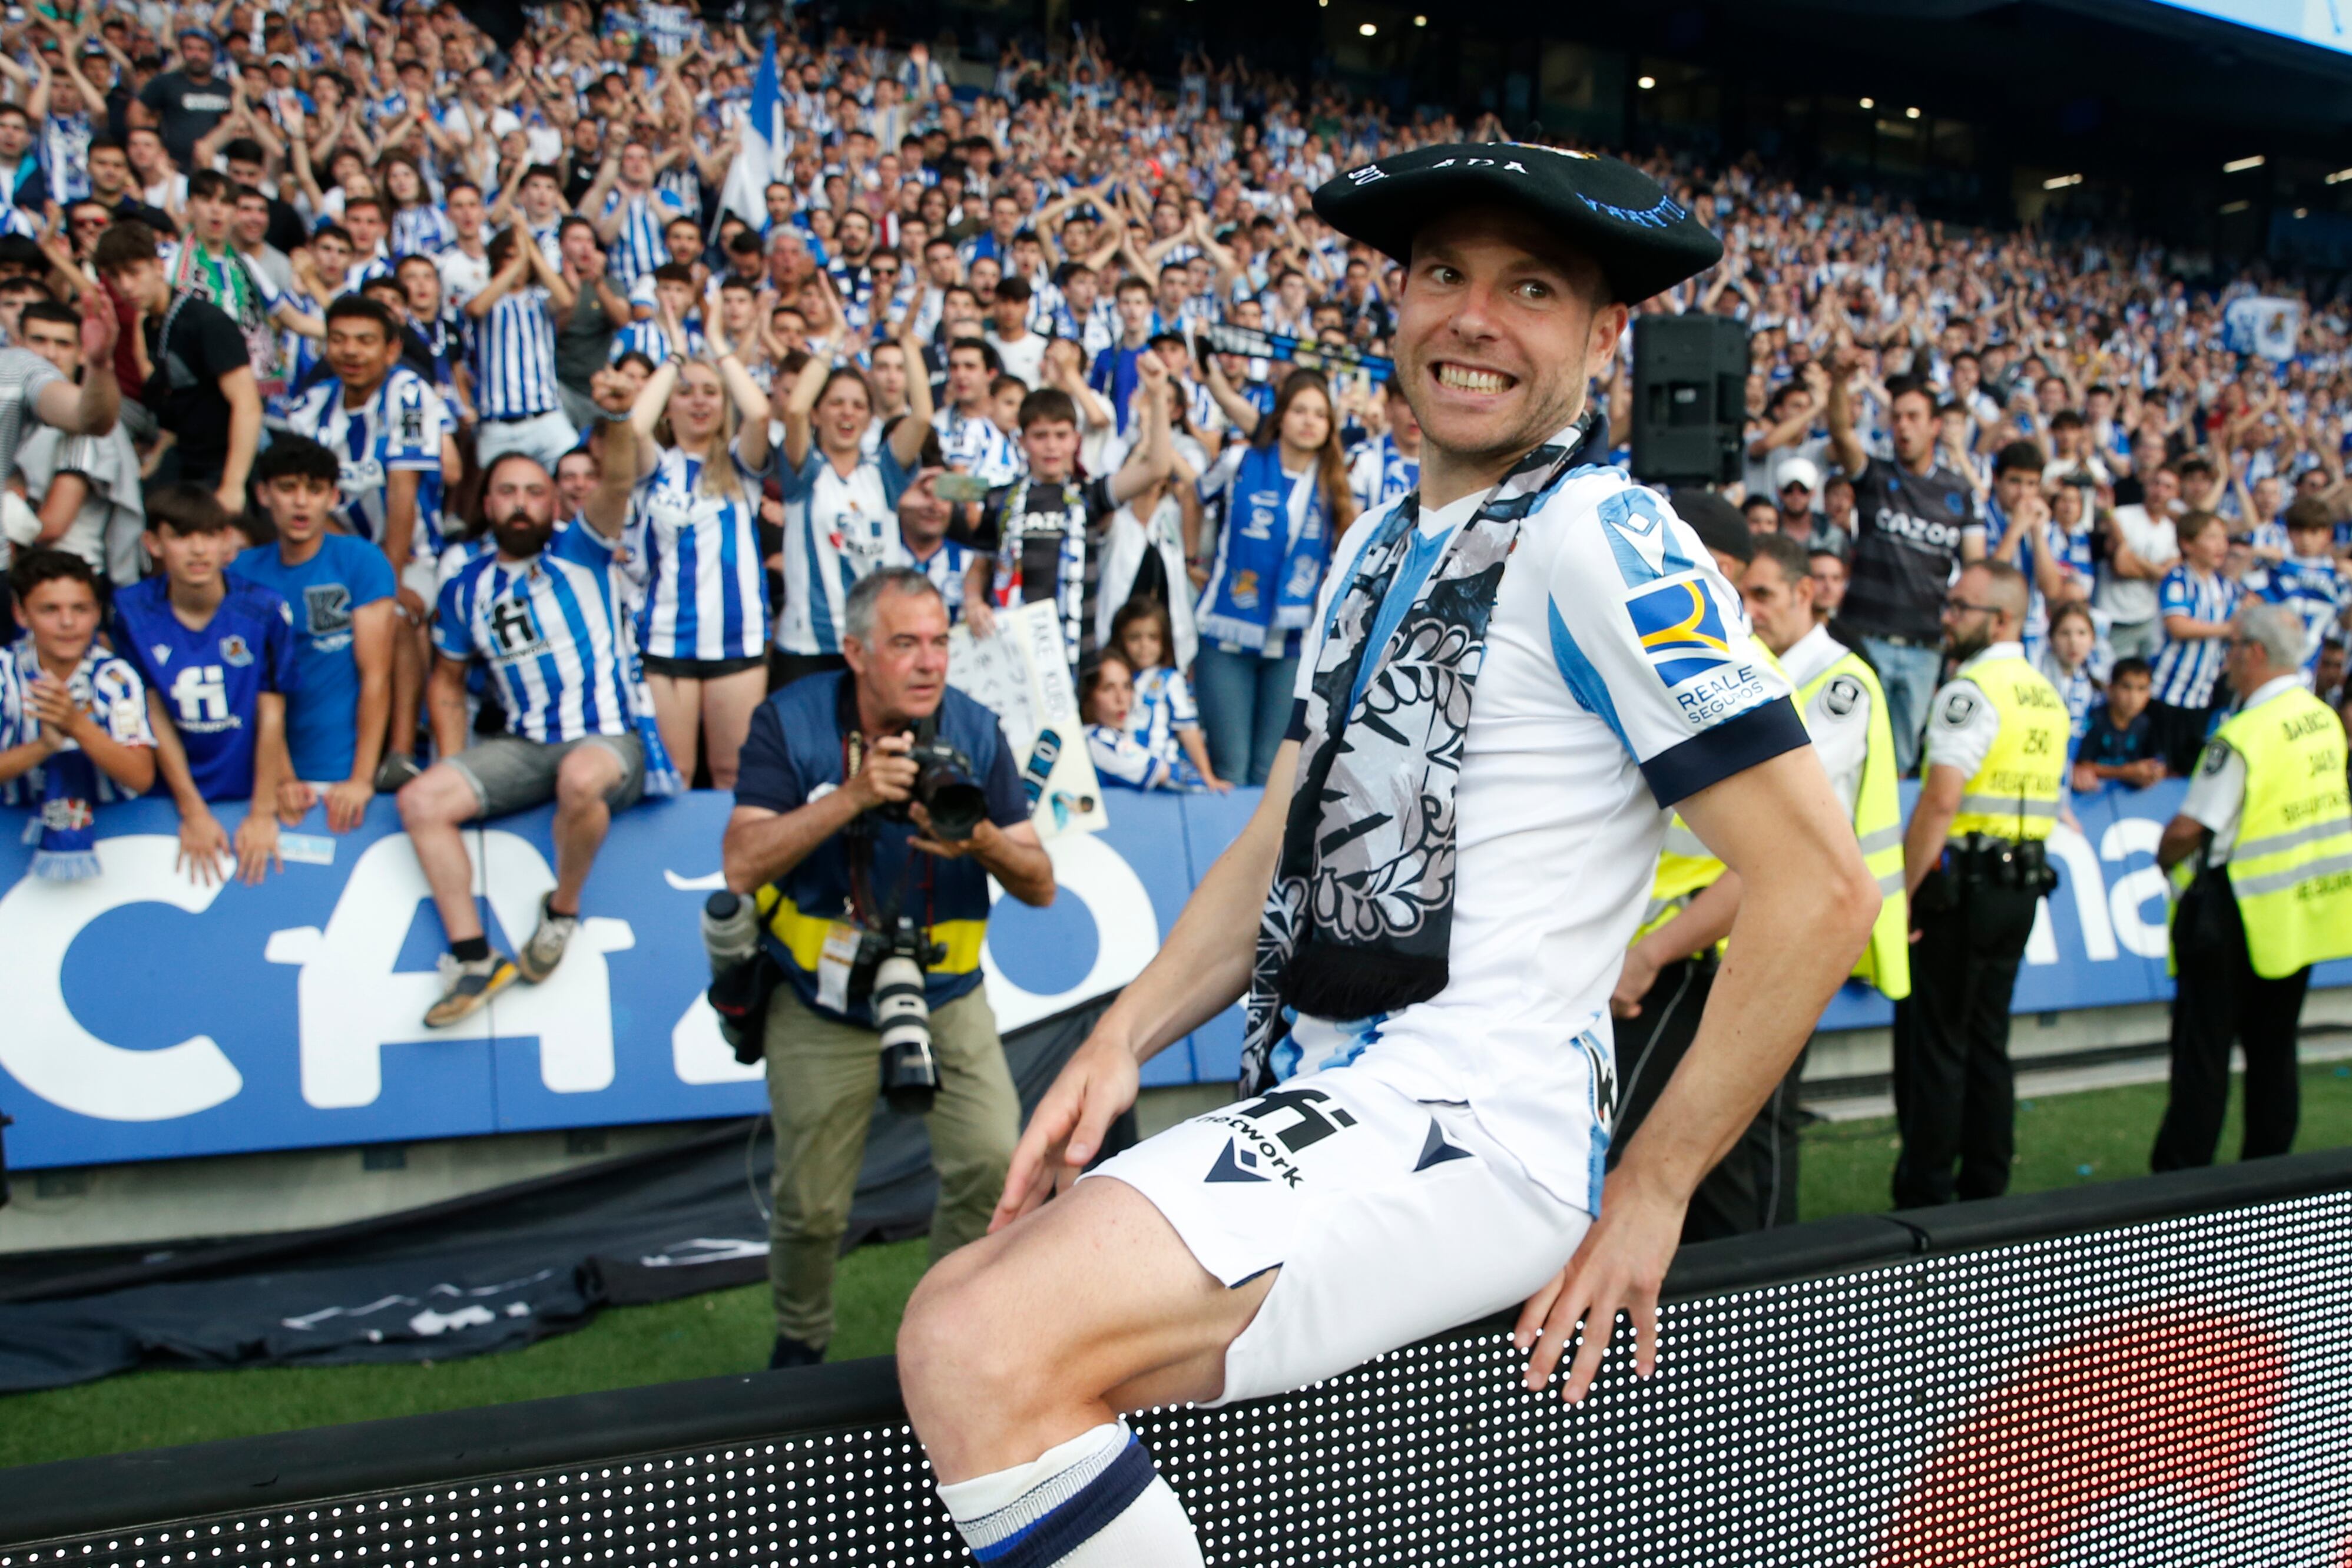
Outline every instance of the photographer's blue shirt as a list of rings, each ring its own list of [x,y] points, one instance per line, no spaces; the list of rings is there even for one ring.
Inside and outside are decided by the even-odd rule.
[[[834,673],[808,676],[775,693],[756,711],[740,757],[736,803],[784,814],[841,787],[845,780],[844,734],[856,724],[853,675]],[[912,915],[947,951],[942,961],[927,968],[927,999],[935,1010],[982,984],[980,958],[989,905],[988,873],[971,857],[949,860],[908,849],[916,828],[876,811],[864,818],[873,830],[872,894],[886,902],[904,884],[902,912]],[[779,882],[761,890],[757,898],[766,926],[766,949],[789,976],[800,1002],[824,1016],[871,1028],[870,1009],[862,998],[844,1012],[818,1004],[818,972],[826,941],[836,925],[852,925],[848,832],[825,840]],[[1029,814],[1017,764],[992,711],[950,687],[938,713],[937,737],[968,757],[986,796],[988,819],[1002,829],[1027,821]]]

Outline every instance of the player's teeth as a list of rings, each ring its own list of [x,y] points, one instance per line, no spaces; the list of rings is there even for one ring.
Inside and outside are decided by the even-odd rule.
[[[1465,390],[1491,392],[1503,391],[1506,379],[1498,373],[1449,365],[1443,368],[1441,379],[1445,384]]]

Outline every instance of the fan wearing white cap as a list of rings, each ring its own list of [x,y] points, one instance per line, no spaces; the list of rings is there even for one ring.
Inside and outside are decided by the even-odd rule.
[[[1737,595],[1664,497],[1606,464],[1609,433],[1587,390],[1616,352],[1632,305],[1713,265],[1721,246],[1671,195],[1625,163],[1497,142],[1426,147],[1351,170],[1316,193],[1325,221],[1406,264],[1394,340],[1395,372],[1423,433],[1419,487],[1366,514],[1339,546],[1307,624],[1293,721],[1255,816],[1203,879],[1151,965],[1119,995],[1037,1108],[1015,1155],[992,1236],[941,1260],[911,1301],[898,1344],[905,1399],[949,1511],[981,1560],[1003,1568],[1159,1568],[1203,1561],[1185,1511],[1120,1416],[1155,1404],[1244,1400],[1333,1376],[1370,1357],[1516,1304],[1528,1387],[1548,1385],[1580,1321],[1591,1326],[1561,1391],[1583,1398],[1622,1312],[1633,1320],[1635,1373],[1655,1367],[1658,1294],[1691,1193],[1777,1083],[1864,945],[1881,898],[1780,679],[1752,640]],[[1689,1053],[1602,1187],[1615,1084],[1607,998],[1643,905],[1670,809],[1745,884],[1729,952]],[[1244,1103],[1183,1124],[1093,1166],[1113,1119],[1135,1101],[1140,1061],[1247,996]]]
[[[1811,537],[1822,478],[1818,465],[1809,458],[1799,456],[1786,458],[1774,466],[1773,497],[1779,512],[1779,531],[1803,542]]]

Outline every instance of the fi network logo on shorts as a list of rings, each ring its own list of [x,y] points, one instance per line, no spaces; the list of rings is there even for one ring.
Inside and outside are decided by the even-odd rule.
[[[1692,577],[1651,587],[1630,597],[1625,602],[1642,645],[1663,681],[1670,688],[1730,664],[1733,658],[1721,612],[1699,579]]]

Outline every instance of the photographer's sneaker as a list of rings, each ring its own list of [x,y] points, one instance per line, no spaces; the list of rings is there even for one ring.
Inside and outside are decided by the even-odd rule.
[[[458,1022],[480,1009],[490,997],[514,981],[519,977],[516,964],[495,950],[486,958],[465,962],[446,952],[439,958],[439,970],[445,985],[441,998],[425,1013],[424,1021],[428,1028],[441,1028]]]
[[[516,961],[521,977],[527,983],[537,984],[547,978],[557,967],[579,924],[579,915],[559,915],[550,909],[547,896],[542,897],[538,924],[530,939],[520,949]]]

